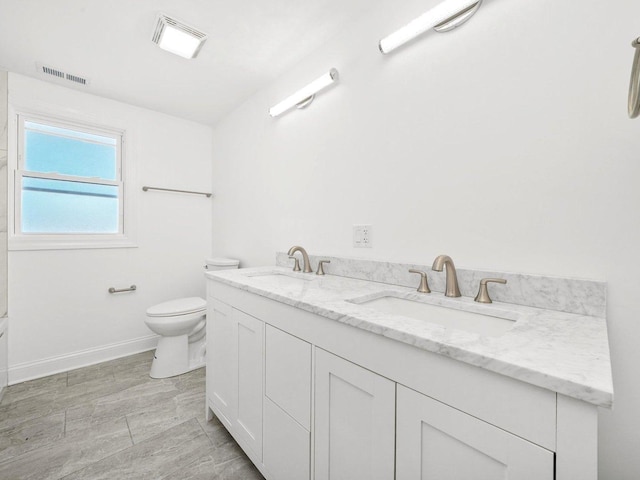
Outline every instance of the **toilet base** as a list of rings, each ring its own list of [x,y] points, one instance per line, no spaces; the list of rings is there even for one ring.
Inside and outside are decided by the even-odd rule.
[[[188,335],[179,335],[181,336],[160,337],[158,343],[151,366],[150,377],[157,379],[166,378],[180,375],[205,366],[205,338],[190,344]]]

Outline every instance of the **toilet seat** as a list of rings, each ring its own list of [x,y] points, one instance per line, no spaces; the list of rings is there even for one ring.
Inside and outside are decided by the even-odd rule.
[[[192,314],[206,311],[206,301],[199,297],[188,297],[173,300],[152,306],[146,311],[147,317],[169,317]]]

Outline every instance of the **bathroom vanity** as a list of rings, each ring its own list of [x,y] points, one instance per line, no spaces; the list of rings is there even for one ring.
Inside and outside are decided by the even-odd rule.
[[[8,383],[8,337],[7,333],[8,321],[7,317],[0,318],[0,401],[1,401]]]
[[[546,292],[524,305],[497,301],[489,305],[474,303],[470,290],[486,272],[460,271],[462,298],[444,298],[444,275],[428,271],[433,294],[418,293],[408,285],[418,280],[404,271],[424,266],[355,261],[333,258],[327,276],[292,272],[285,257],[278,255],[279,266],[207,273],[207,415],[216,414],[267,480],[287,480],[344,478],[391,480],[485,478],[583,480],[597,479],[597,408],[611,408],[613,395],[604,309],[605,287],[603,283],[563,279],[507,275],[515,291],[494,296],[511,300],[545,284]],[[537,301],[557,309],[530,305]],[[579,298],[565,298],[568,292]]]

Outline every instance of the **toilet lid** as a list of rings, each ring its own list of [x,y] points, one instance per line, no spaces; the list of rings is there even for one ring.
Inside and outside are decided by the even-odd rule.
[[[202,311],[206,309],[206,301],[199,297],[189,297],[187,298],[182,298],[169,301],[150,307],[146,312],[149,317],[159,317],[181,315]]]
[[[239,260],[235,259],[225,258],[219,257],[215,257],[213,258],[208,258],[207,257],[206,262],[208,265],[224,267],[222,266],[233,266],[237,267],[239,264]]]

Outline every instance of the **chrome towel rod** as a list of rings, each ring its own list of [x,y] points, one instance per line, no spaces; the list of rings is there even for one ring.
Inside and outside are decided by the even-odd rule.
[[[110,287],[107,291],[111,294],[127,292],[134,291],[137,289],[136,285],[132,285],[128,288],[120,289],[115,289],[114,287]]]
[[[142,189],[144,191],[153,190],[173,192],[200,195],[204,195],[208,198],[212,196],[212,193],[204,192],[193,191],[173,189],[156,187],[147,186],[143,186]]]

